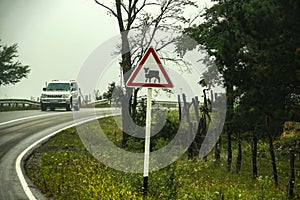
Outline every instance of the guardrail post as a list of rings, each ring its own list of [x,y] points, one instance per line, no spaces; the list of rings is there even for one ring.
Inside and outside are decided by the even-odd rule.
[[[40,102],[36,101],[29,100],[25,99],[0,99],[0,106],[3,107],[21,107],[25,108],[27,106],[31,107],[34,106],[39,106],[40,104]]]

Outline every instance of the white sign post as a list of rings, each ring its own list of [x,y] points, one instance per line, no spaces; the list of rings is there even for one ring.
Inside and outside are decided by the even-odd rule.
[[[148,88],[147,99],[146,119],[146,125],[145,136],[145,140],[144,159],[144,192],[146,195],[148,188],[148,184],[149,166],[149,162],[150,148],[150,144],[151,126],[151,116],[152,98],[152,88]]]
[[[158,57],[156,52],[152,46],[146,52],[142,59],[129,78],[126,84],[129,87],[144,87],[148,88],[147,95],[147,99],[146,122],[145,138],[144,161],[144,186],[143,184],[144,191],[144,195],[146,195],[148,190],[149,162],[150,158],[150,147],[151,125],[151,118],[152,96],[152,88],[172,88],[173,85],[169,77],[161,63]]]

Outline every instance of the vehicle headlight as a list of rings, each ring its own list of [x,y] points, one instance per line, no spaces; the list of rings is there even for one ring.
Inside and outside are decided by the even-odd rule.
[[[69,98],[69,94],[63,94],[62,97],[65,98]]]

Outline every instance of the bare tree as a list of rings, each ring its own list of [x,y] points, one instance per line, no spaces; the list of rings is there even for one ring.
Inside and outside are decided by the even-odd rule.
[[[124,81],[127,82],[129,76],[132,69],[142,57],[151,44],[158,51],[175,42],[177,37],[176,34],[181,32],[185,24],[189,24],[191,20],[184,17],[186,8],[190,6],[195,8],[196,4],[190,0],[123,0],[107,1],[94,0],[98,5],[107,10],[110,15],[116,18],[121,36],[120,51],[122,55],[121,62],[119,63],[123,72]],[[126,121],[130,116],[135,114],[136,101],[137,97],[138,89],[134,90],[127,88],[123,98],[122,107],[123,125],[129,126],[130,122]],[[161,55],[162,60],[175,62],[180,66],[187,66],[187,63],[181,58],[168,55]],[[168,31],[174,33],[163,38],[156,36],[159,31]],[[123,146],[125,146],[127,138],[126,133],[123,133]],[[129,106],[128,103],[132,97],[132,93],[134,93],[133,103]],[[131,32],[135,32],[132,36]]]

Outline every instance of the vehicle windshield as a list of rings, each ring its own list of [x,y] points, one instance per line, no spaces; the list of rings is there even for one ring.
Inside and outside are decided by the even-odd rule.
[[[49,83],[47,87],[47,91],[69,91],[70,89],[70,84],[68,83]]]

